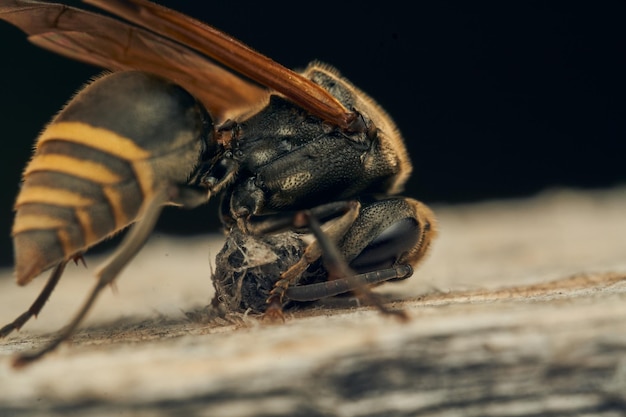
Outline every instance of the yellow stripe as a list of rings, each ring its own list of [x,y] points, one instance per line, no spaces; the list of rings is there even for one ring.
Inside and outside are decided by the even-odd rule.
[[[77,209],[75,212],[77,218],[81,226],[84,240],[86,247],[98,241],[100,237],[95,233],[91,216],[86,210],[82,209]]]
[[[107,129],[95,127],[85,123],[79,122],[60,122],[49,125],[39,138],[37,148],[41,147],[46,141],[53,140],[59,140],[84,145],[118,157],[123,160],[132,161],[144,159],[150,157],[150,152],[140,147],[132,140]]]
[[[39,186],[24,186],[18,194],[17,200],[15,204],[15,208],[18,208],[22,205],[30,203],[35,203],[48,204],[66,207],[84,207],[94,204],[94,200],[83,196],[77,193],[64,189],[54,188]]]
[[[137,180],[141,188],[143,195],[144,201],[150,199],[154,192],[154,173],[152,167],[149,162],[145,161],[137,161],[133,163],[133,169]]]
[[[21,215],[18,213],[15,218],[12,230],[12,237],[23,232],[33,230],[45,230],[61,228],[65,226],[65,222],[60,219],[43,215]]]
[[[119,175],[109,169],[104,165],[96,162],[77,159],[71,156],[51,154],[43,154],[35,157],[28,165],[24,173],[25,177],[34,172],[43,171],[52,171],[67,174],[101,184],[114,184],[119,182],[123,179]]]
[[[123,209],[122,201],[123,197],[119,190],[115,189],[116,188],[105,186],[107,187],[103,187],[103,191],[113,211],[116,231],[128,225],[130,221],[127,217]]]
[[[81,248],[74,247],[71,240],[70,236],[65,228],[57,229],[57,237],[62,246],[64,255],[65,255],[66,259],[70,256],[77,252]]]

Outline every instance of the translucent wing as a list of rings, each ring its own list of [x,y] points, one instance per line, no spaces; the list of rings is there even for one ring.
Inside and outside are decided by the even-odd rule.
[[[267,91],[220,67],[203,56],[186,47],[148,31],[111,18],[58,4],[21,0],[0,0],[0,19],[8,21],[21,29],[29,35],[29,40],[42,47],[73,59],[115,71],[132,69],[154,73],[178,83],[201,100],[213,117],[219,121],[227,117],[229,111],[251,107],[263,101],[267,95]]]
[[[185,15],[146,0],[83,0],[87,3],[94,5],[150,30],[188,46],[220,62],[233,70],[281,93],[305,109],[329,122],[344,128],[348,127],[355,115],[344,108],[342,104],[327,91],[306,78],[260,54],[228,35],[212,27]]]
[[[267,98],[267,90],[243,79],[215,63],[209,57],[232,70],[281,93],[304,108],[324,119],[341,127],[347,127],[353,116],[336,99],[314,83],[298,74],[281,66],[221,32],[178,12],[141,0],[122,1],[116,0],[85,0],[90,4],[108,11],[136,25],[64,5],[27,0],[0,0],[0,19],[8,21],[26,32],[33,43],[67,57],[115,71],[133,69],[154,73],[178,83],[200,99],[218,123],[242,110],[257,106]]]

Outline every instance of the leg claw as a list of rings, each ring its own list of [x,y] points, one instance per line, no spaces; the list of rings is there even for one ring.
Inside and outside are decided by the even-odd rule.
[[[285,318],[283,313],[282,304],[278,299],[274,297],[269,297],[267,308],[265,312],[262,317],[263,320],[267,320],[271,322],[285,322]]]

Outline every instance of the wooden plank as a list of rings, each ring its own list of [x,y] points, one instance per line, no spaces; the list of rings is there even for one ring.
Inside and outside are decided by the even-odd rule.
[[[244,315],[232,324],[189,323],[183,315],[207,303],[211,296],[209,251],[213,258],[221,243],[199,239],[180,240],[156,236],[119,280],[117,293],[104,293],[83,329],[70,344],[33,366],[17,372],[8,366],[12,354],[39,346],[64,324],[93,282],[80,267],[69,271],[40,318],[0,343],[0,416],[112,415],[347,416],[572,416],[619,416],[626,408],[626,218],[626,189],[597,192],[554,191],[531,199],[435,208],[441,223],[441,235],[431,256],[409,281],[379,288],[394,305],[405,309],[413,319],[404,324],[350,300],[332,300],[289,315],[285,324],[272,325]],[[38,290],[37,282],[26,288],[16,288],[9,279],[0,279],[0,319],[7,322],[28,305]]]

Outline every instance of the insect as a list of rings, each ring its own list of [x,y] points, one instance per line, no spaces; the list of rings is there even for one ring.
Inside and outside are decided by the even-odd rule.
[[[400,216],[389,223],[377,223],[388,210],[392,215],[402,212],[391,205],[403,202],[394,199],[371,202],[361,209],[357,220],[349,225],[350,229],[343,232],[338,242],[330,242],[320,229],[312,231],[321,243],[324,258],[332,258],[324,263],[321,258],[309,264],[297,279],[297,285],[288,287],[285,291],[287,306],[294,306],[345,293],[359,290],[361,286],[374,285],[384,282],[404,280],[413,274],[411,265],[390,262],[390,258],[399,251],[395,238],[402,228],[411,228],[406,216],[399,222]],[[281,274],[300,261],[307,246],[303,233],[290,230],[280,233],[251,234],[243,232],[236,227],[230,230],[225,244],[216,257],[215,269],[212,278],[215,289],[215,295],[211,305],[211,315],[223,316],[232,311],[263,313],[267,307],[267,302]],[[354,271],[368,271],[363,273],[335,271],[331,269],[342,268],[349,253],[356,254],[357,258],[349,258]],[[365,237],[359,234],[365,231],[372,234]],[[360,245],[356,250],[350,247],[356,243]],[[378,220],[367,218],[373,214]],[[335,279],[329,279],[334,273]],[[407,232],[406,237],[411,238]]]
[[[225,228],[253,236],[289,231],[311,231],[315,239],[303,246],[301,256],[275,279],[266,301],[266,313],[278,315],[287,299],[309,298],[362,288],[377,275],[404,278],[426,253],[436,232],[434,215],[424,204],[412,199],[392,196],[402,190],[412,166],[400,134],[389,116],[377,104],[328,65],[314,62],[301,72],[291,71],[212,27],[146,0],[84,0],[118,18],[112,18],[60,4],[23,0],[0,0],[0,18],[21,28],[37,46],[111,71],[83,88],[48,125],[37,140],[35,151],[23,174],[23,182],[15,204],[16,215],[12,231],[17,282],[23,286],[44,271],[52,268],[51,276],[31,308],[0,330],[0,338],[19,328],[40,311],[70,260],[78,260],[89,247],[133,224],[119,247],[98,271],[96,285],[70,323],[44,349],[17,357],[15,365],[24,365],[45,355],[71,336],[104,287],[109,286],[146,241],[164,205],[199,206],[220,193],[222,199],[220,215]],[[323,255],[328,275],[324,281],[296,287],[308,267]]]
[[[233,228],[228,234],[225,244],[215,258],[215,270],[212,275],[212,279],[215,290],[215,294],[210,307],[210,311],[213,315],[224,316],[231,312],[244,312],[263,313],[266,308],[266,302],[280,274],[298,261],[302,256],[306,245],[303,239],[296,233],[292,231],[259,235],[246,234],[237,228]],[[306,282],[302,276],[300,282]]]

